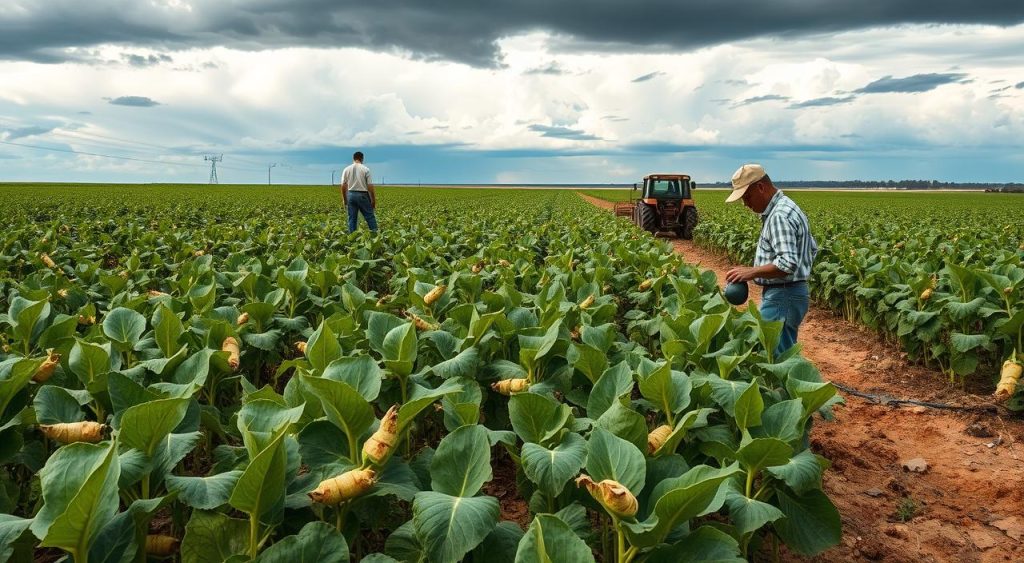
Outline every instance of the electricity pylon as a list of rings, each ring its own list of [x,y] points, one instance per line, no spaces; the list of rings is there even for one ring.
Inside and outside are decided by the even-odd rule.
[[[212,184],[219,184],[216,167],[216,163],[223,160],[223,154],[220,155],[210,155],[204,156],[204,161],[211,161],[211,169],[209,183]]]

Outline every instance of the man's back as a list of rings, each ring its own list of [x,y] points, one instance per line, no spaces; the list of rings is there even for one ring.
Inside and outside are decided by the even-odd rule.
[[[371,176],[369,168],[359,162],[355,162],[345,168],[342,174],[341,180],[347,187],[348,191],[368,191],[368,186],[371,182]]]

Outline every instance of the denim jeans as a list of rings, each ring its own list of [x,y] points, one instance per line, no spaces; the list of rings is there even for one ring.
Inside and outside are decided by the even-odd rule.
[[[780,320],[784,322],[782,334],[774,354],[776,358],[796,344],[799,326],[808,310],[809,304],[809,293],[807,283],[786,287],[764,287],[762,296],[761,313],[762,317],[767,320]]]
[[[374,211],[369,194],[363,191],[347,191],[348,229],[350,233],[354,232],[358,225],[358,213],[362,214],[370,230],[376,232],[378,227]]]

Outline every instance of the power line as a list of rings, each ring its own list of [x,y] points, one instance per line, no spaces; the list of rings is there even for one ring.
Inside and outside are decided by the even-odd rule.
[[[150,143],[82,131],[59,131],[55,129],[39,133],[39,135],[51,135],[69,138],[80,144],[91,144],[104,148],[113,148],[138,152],[145,150],[130,146],[122,146],[112,143],[87,138],[94,137],[131,145],[147,146],[177,153],[181,156],[197,157],[197,152],[192,152],[182,149],[177,149]],[[193,164],[132,156],[115,155],[104,152],[85,151],[81,150],[50,147],[27,143],[20,143],[12,141],[0,141],[3,144],[31,149],[129,161],[147,163],[194,167],[203,166]],[[253,168],[245,168],[221,164],[218,168],[246,172],[253,172],[263,168],[265,164],[237,157],[232,156],[230,160],[253,164]],[[296,170],[283,163],[279,166],[289,167],[288,171],[279,169],[279,173],[287,176],[308,178],[319,177],[321,172],[304,171]],[[0,125],[13,129],[18,125],[7,122],[0,121]],[[179,157],[179,155],[165,155],[172,158]]]
[[[186,163],[154,160],[123,156],[111,155],[74,150],[75,149],[65,149],[5,141],[0,141],[1,144],[48,151],[74,154],[98,157],[132,161],[166,165],[187,166],[191,167],[204,166]]]

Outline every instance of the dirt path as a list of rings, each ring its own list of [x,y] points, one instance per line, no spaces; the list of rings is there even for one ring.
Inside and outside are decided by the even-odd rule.
[[[1018,419],[918,407],[887,407],[844,393],[847,405],[838,409],[835,423],[816,422],[812,434],[813,448],[834,463],[824,478],[824,489],[837,506],[843,522],[842,544],[814,560],[821,561],[964,562],[1023,561],[1024,553],[1024,422]],[[826,379],[871,394],[951,404],[986,404],[988,399],[949,386],[942,373],[909,363],[899,350],[883,342],[877,335],[813,305],[798,334],[804,356],[813,361]],[[696,246],[692,241],[672,240],[672,245],[688,262],[715,271],[721,281],[730,264],[727,258]],[[923,473],[906,471],[903,464],[921,458],[928,466]],[[604,209],[612,209],[612,203],[582,195],[584,199]],[[754,300],[760,301],[760,291],[752,291]]]

